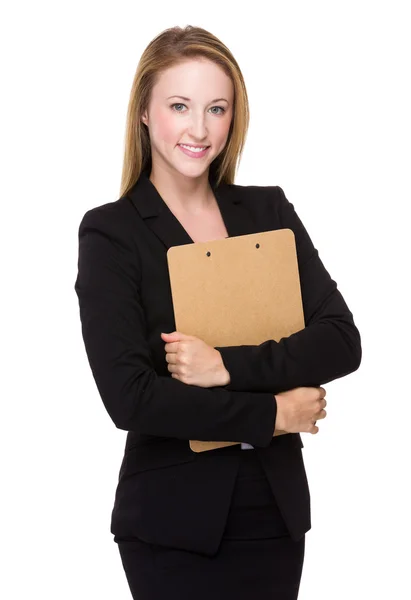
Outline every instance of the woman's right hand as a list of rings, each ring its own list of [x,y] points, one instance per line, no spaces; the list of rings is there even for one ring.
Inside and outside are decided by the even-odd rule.
[[[275,395],[277,406],[277,412],[274,435],[280,435],[279,430],[286,433],[295,433],[306,432],[314,434],[318,433],[319,429],[315,424],[317,420],[325,418],[327,413],[323,408],[328,404],[325,399],[326,391],[323,387],[298,387]]]

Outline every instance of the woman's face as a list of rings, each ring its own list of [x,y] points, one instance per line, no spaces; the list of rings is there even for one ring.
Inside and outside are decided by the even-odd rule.
[[[157,170],[175,171],[187,177],[196,178],[207,172],[211,163],[225,148],[233,113],[234,88],[230,79],[219,66],[209,60],[201,59],[189,59],[164,71],[153,88],[148,110],[142,116],[142,120],[148,127],[151,144],[153,169]],[[183,152],[179,144],[191,144],[209,147],[204,154],[191,156]]]

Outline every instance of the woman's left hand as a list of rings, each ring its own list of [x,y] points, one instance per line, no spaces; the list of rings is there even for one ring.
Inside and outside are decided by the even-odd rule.
[[[161,333],[161,337],[165,342],[166,360],[168,364],[168,370],[172,373],[172,377],[177,379],[189,385],[194,385],[206,388],[227,385],[230,380],[229,373],[224,365],[220,352],[207,344],[199,338],[176,331],[171,333]]]

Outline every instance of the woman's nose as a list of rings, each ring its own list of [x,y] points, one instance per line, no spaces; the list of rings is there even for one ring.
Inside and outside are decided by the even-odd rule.
[[[204,117],[193,117],[191,123],[190,127],[190,131],[193,137],[200,143],[202,142],[200,141],[206,139],[207,131]]]

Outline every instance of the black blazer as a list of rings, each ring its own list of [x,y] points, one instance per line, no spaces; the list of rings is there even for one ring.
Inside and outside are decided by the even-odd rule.
[[[128,431],[112,512],[111,531],[117,539],[134,536],[149,542],[213,555],[217,552],[223,533],[239,463],[239,452],[259,452],[280,510],[293,539],[297,540],[310,529],[310,495],[301,449],[303,445],[299,433],[273,437],[276,415],[274,394],[300,386],[319,386],[355,371],[360,366],[362,350],[359,331],[335,281],[331,279],[293,206],[278,186],[215,185],[215,179],[209,179],[230,237],[289,227],[295,234],[305,320],[305,329],[279,341],[268,340],[259,345],[218,347],[232,380],[228,386],[208,388],[187,385],[170,376],[160,333],[176,330],[174,318],[166,252],[172,246],[194,243],[152,184],[146,168],[130,192],[116,201],[90,209],[84,214],[79,227],[78,274],[74,285],[79,301],[83,338],[89,362],[101,399],[116,427]],[[256,450],[242,450],[239,445],[195,454],[189,447],[189,439],[249,442]]]

